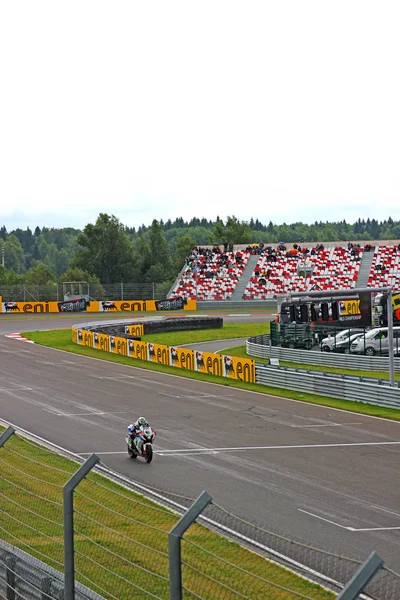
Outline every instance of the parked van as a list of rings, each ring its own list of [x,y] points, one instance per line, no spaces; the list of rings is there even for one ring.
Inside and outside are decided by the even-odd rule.
[[[364,354],[368,356],[381,355],[389,355],[388,331],[388,327],[382,327],[380,328],[376,328],[369,331],[352,342],[351,347],[351,353]],[[394,353],[398,354],[400,350],[400,327],[393,327]]]
[[[354,329],[349,329],[341,331],[335,336],[329,336],[325,338],[321,341],[320,346],[322,350],[327,352],[334,351],[335,347],[340,344],[344,342],[349,341],[349,338],[358,333],[363,333],[365,329],[358,329],[352,328]]]

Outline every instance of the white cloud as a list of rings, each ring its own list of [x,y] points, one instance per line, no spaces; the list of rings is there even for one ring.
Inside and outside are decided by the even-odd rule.
[[[359,217],[400,218],[400,143],[400,81],[397,75],[400,40],[397,32],[400,8],[396,1],[378,5],[372,1],[324,3],[318,1],[256,2],[135,2],[72,1],[67,4],[39,1],[1,4],[0,14],[0,218],[9,228],[37,224],[82,226],[102,211],[113,212],[129,225],[148,223],[154,218],[235,216],[277,222],[352,219]]]

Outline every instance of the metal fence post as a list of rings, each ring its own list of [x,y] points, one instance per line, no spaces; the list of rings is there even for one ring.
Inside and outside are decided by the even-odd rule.
[[[63,489],[64,536],[64,596],[65,600],[75,600],[75,582],[74,559],[74,536],[73,513],[73,492],[76,487],[86,476],[99,461],[99,459],[96,454],[92,454],[86,461],[74,474],[65,485]]]
[[[169,568],[170,590],[170,600],[182,600],[182,578],[181,555],[181,537],[185,532],[194,522],[204,509],[211,501],[212,499],[206,491],[203,491],[195,502],[194,502],[171,530],[168,537],[169,551]]]
[[[9,426],[0,436],[0,448],[4,445],[7,440],[15,433],[15,429],[11,426]]]
[[[6,558],[6,596],[7,600],[16,600],[16,578],[15,574],[16,564],[16,560],[14,556],[11,555]]]
[[[369,582],[382,567],[384,562],[376,552],[372,552],[365,562],[362,564],[345,587],[341,593],[337,596],[337,600],[356,600]]]
[[[389,358],[389,370],[390,386],[394,387],[395,383],[394,374],[394,353],[393,330],[393,317],[392,294],[392,289],[390,289],[387,299],[387,308],[388,330]]]

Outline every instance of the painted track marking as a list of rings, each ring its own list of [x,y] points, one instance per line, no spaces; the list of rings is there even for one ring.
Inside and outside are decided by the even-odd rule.
[[[215,454],[221,452],[232,452],[239,451],[262,450],[287,449],[302,449],[348,447],[362,447],[375,446],[396,445],[400,445],[400,441],[385,441],[383,442],[366,442],[344,443],[320,444],[285,445],[265,446],[228,447],[208,448],[194,448],[172,449],[167,449],[159,451],[154,451],[161,456],[185,456],[191,454],[195,455],[200,454]],[[95,450],[96,454],[123,454],[126,452],[103,452]],[[92,454],[87,452],[88,453],[78,453],[82,456]]]
[[[365,528],[356,528],[348,526],[345,526],[321,516],[302,509],[297,510],[301,512],[328,523],[351,532],[362,532],[381,531],[400,530],[400,526],[387,527]]]

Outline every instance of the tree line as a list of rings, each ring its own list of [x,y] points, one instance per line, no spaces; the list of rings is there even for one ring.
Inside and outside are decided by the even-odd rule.
[[[72,228],[52,228],[18,229],[8,232],[5,226],[0,227],[0,237],[3,241],[5,266],[0,265],[0,285],[30,284],[41,285],[65,281],[87,281],[91,283],[155,283],[162,284],[166,292],[175,280],[193,246],[229,242],[236,244],[269,243],[311,243],[316,242],[400,239],[400,221],[368,219],[359,220],[352,224],[345,221],[305,224],[300,222],[277,225],[271,222],[264,224],[253,218],[247,222],[230,215],[225,221],[218,217],[215,221],[196,218],[186,221],[182,218],[164,221],[153,220],[150,226],[143,225],[137,228],[124,226],[114,215],[100,213],[95,223],[86,225],[83,231]]]

